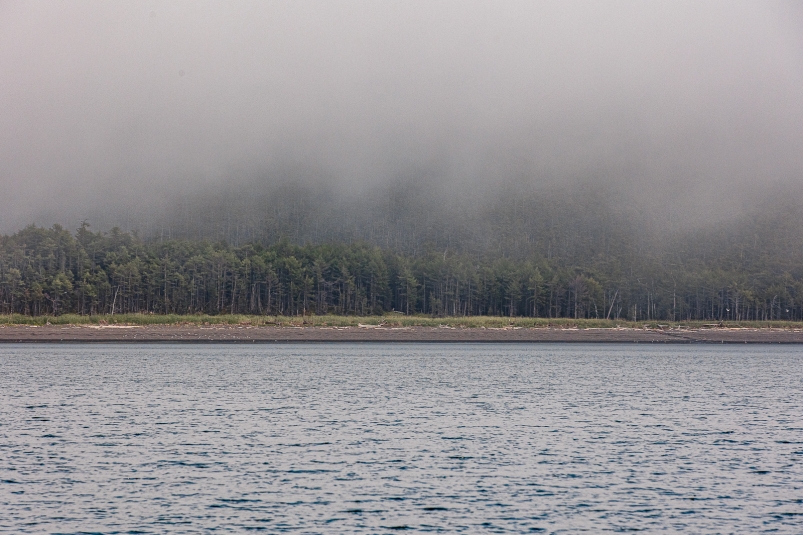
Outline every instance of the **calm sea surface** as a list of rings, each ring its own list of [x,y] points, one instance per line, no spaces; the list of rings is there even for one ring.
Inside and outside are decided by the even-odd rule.
[[[0,531],[11,533],[205,533],[212,532],[383,533],[397,530],[484,533],[647,531],[703,533],[803,533],[803,346],[488,345],[430,345],[322,344],[316,345],[0,345]]]

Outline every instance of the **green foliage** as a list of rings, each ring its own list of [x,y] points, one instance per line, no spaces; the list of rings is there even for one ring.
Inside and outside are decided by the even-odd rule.
[[[492,327],[565,325],[558,318],[582,323],[584,327],[705,321],[731,321],[746,325],[803,320],[803,269],[798,255],[770,255],[764,243],[756,239],[757,253],[745,254],[745,246],[707,250],[702,254],[684,253],[683,261],[676,261],[680,247],[659,255],[635,255],[625,250],[595,255],[579,265],[575,257],[538,255],[517,259],[496,256],[429,251],[414,255],[403,255],[363,243],[299,245],[283,240],[270,246],[251,244],[240,246],[189,240],[148,242],[114,228],[110,233],[93,233],[84,223],[74,236],[58,225],[48,229],[31,226],[13,235],[0,237],[0,311],[10,323],[77,323],[99,321],[140,324],[157,323],[294,323],[337,326],[382,321],[390,325],[438,325]]]

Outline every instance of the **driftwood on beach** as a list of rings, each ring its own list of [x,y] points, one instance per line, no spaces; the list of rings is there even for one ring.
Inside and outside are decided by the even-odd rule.
[[[734,328],[679,329],[594,328],[534,328],[512,327],[488,328],[432,327],[389,327],[382,325],[365,325],[341,327],[216,325],[151,325],[147,326],[127,325],[6,325],[0,327],[0,342],[191,342],[205,343],[212,342],[266,343],[271,342],[504,342],[603,343],[803,343],[803,329],[756,329]]]

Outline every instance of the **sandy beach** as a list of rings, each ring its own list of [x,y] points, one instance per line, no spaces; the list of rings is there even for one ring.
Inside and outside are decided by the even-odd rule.
[[[803,343],[803,330],[730,328],[680,329],[586,328],[518,328],[389,327],[375,326],[342,327],[237,326],[233,325],[164,325],[142,326],[112,325],[47,325],[43,326],[8,325],[0,327],[0,343],[69,342],[172,342],[221,343],[328,342],[460,342],[579,343]]]

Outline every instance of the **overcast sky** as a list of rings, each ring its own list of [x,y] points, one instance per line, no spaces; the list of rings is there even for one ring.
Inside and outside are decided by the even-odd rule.
[[[700,192],[692,196],[712,203],[722,191],[725,201],[773,184],[803,184],[803,9],[796,3],[751,2],[536,2],[532,1],[216,2],[48,2],[0,1],[0,232],[10,232],[29,222],[50,225],[54,213],[77,218],[95,206],[148,205],[221,183],[323,180],[357,194],[367,186],[414,176],[452,187],[480,189],[509,179],[534,185],[576,180],[625,184],[671,202],[673,191]]]

